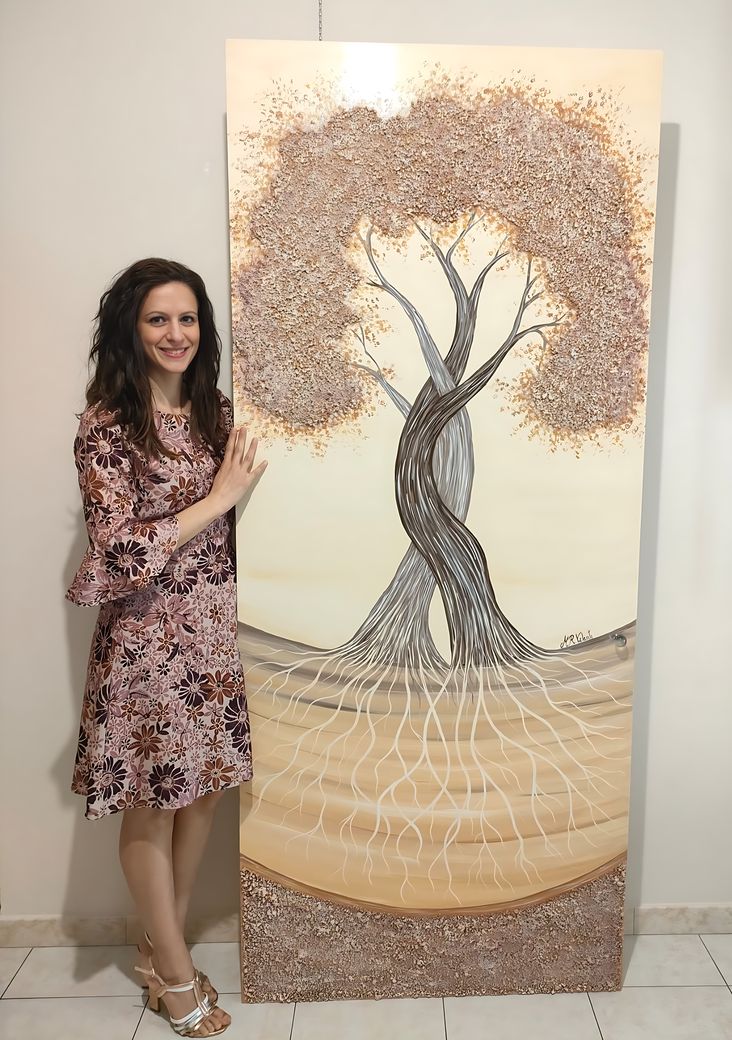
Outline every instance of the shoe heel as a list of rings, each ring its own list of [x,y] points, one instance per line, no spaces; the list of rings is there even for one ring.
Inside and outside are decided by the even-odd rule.
[[[161,994],[165,991],[165,986],[160,984],[160,981],[154,971],[147,972],[143,969],[136,969],[149,977],[148,994],[148,1006],[155,1012],[159,1012]]]

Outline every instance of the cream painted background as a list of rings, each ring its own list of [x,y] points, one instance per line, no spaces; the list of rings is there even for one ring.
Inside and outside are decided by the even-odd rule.
[[[504,410],[506,395],[490,385],[469,404],[476,466],[468,524],[485,549],[500,604],[522,633],[541,645],[558,646],[565,634],[581,630],[598,636],[635,619],[643,446],[641,434],[626,436],[621,445],[588,446],[578,460],[570,449],[548,452],[543,444],[516,430],[517,420]],[[394,462],[403,419],[388,399],[373,417],[364,418],[358,427],[336,430],[324,454],[318,456],[304,441],[293,447],[276,438],[263,439],[261,453],[270,461],[266,478],[237,527],[243,558],[239,568],[239,619],[265,631],[321,647],[337,646],[351,636],[391,580],[408,545],[394,500]],[[407,256],[399,257],[393,249],[379,249],[381,270],[419,310],[444,353],[450,345],[454,322],[454,298],[436,260],[421,260],[415,234]],[[469,372],[488,359],[508,333],[525,283],[525,265],[518,261],[490,275],[478,319]],[[381,294],[378,312],[392,327],[372,352],[383,368],[394,368],[393,386],[413,402],[427,376],[417,338],[397,302]],[[471,235],[471,261],[460,260],[460,270],[469,286],[502,239],[477,229]],[[443,652],[450,655],[444,614],[438,594],[432,607],[434,634]],[[510,379],[527,365],[517,355],[502,365],[499,378]],[[543,317],[538,301],[523,324]],[[260,548],[248,557],[244,547],[250,543]],[[246,405],[238,411],[238,421],[247,421]]]
[[[70,447],[82,398],[90,319],[106,279],[133,259],[155,253],[179,258],[200,270],[208,282],[228,351],[228,239],[226,190],[224,44],[226,38],[314,39],[317,25],[316,0],[288,0],[268,5],[234,2],[76,0],[72,6],[44,0],[4,0],[0,15],[3,162],[0,186],[2,225],[3,437],[4,449],[2,674],[0,895],[3,914],[122,914],[131,909],[116,860],[116,819],[90,823],[81,817],[81,800],[67,792],[93,614],[64,603],[63,592],[85,544]],[[325,0],[325,36],[334,39],[660,49],[665,51],[661,179],[641,547],[639,632],[629,895],[635,904],[732,902],[732,760],[729,755],[732,709],[726,648],[730,630],[732,397],[728,336],[723,327],[723,266],[730,229],[723,179],[730,174],[730,145],[724,134],[730,85],[723,52],[731,21],[726,0],[648,0],[589,6],[576,0],[528,0],[513,11],[500,3],[453,0],[447,20],[443,0],[374,0],[367,6]],[[196,900],[197,912],[229,914],[236,909],[237,799],[233,792],[222,807]],[[221,385],[231,387],[227,356]]]

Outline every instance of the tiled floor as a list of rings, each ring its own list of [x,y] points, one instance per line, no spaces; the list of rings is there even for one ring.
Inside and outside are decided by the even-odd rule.
[[[642,935],[627,939],[625,987],[621,993],[367,1001],[288,1005],[241,1005],[238,994],[238,953],[236,944],[201,944],[193,948],[195,962],[212,977],[222,994],[221,1003],[233,1017],[226,1037],[250,1040],[593,1040],[732,1040],[732,934],[728,935]],[[133,947],[56,948],[0,949],[0,1035],[5,1040],[156,1040],[174,1036],[164,1018],[149,1011],[131,972]]]

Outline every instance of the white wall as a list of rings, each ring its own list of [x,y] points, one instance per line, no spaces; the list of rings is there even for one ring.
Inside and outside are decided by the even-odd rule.
[[[150,254],[177,257],[200,271],[209,286],[225,341],[229,317],[225,136],[224,41],[227,37],[317,38],[317,0],[285,0],[261,5],[235,0],[73,0],[4,0],[0,25],[3,117],[1,326],[3,341],[2,419],[4,436],[3,577],[2,855],[0,875],[3,914],[121,914],[131,909],[116,860],[117,818],[91,823],[82,818],[83,801],[68,791],[93,614],[64,603],[63,594],[85,542],[70,447],[82,396],[91,317],[106,280],[132,260]],[[730,171],[728,124],[729,83],[723,82],[724,41],[731,27],[728,0],[614,0],[613,4],[571,0],[526,0],[522,5],[462,0],[372,0],[367,4],[325,0],[325,39],[654,48],[665,50],[662,157],[648,416],[634,759],[630,902],[732,902],[732,685],[727,673],[732,571],[730,470],[732,422],[729,334],[722,327],[727,198],[722,183]],[[237,798],[230,792],[220,812],[196,907],[200,914],[236,909]],[[230,385],[228,352],[222,382]]]

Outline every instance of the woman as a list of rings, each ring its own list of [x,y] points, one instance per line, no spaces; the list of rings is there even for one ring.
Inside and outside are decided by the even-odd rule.
[[[201,278],[182,264],[148,258],[125,270],[101,299],[90,358],[93,370],[74,448],[90,545],[66,597],[79,605],[100,606],[89,662],[72,790],[85,796],[87,819],[122,811],[119,859],[146,934],[136,969],[149,981],[151,1007],[156,1010],[162,997],[176,1033],[197,1037],[219,1035],[231,1020],[216,1004],[217,994],[207,978],[194,969],[184,938],[184,926],[193,884],[221,793],[252,777],[251,752],[243,673],[238,653],[233,538],[234,505],[247,502],[267,463],[255,467],[256,439],[248,443],[245,429],[233,427],[232,403],[217,389],[221,347],[210,302]]]

